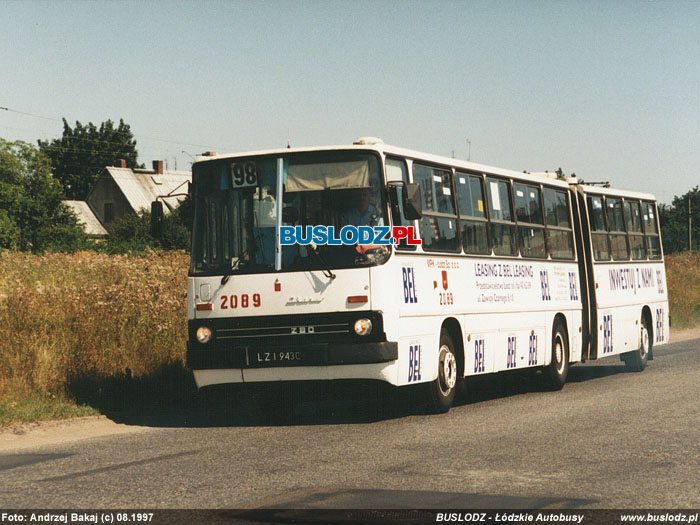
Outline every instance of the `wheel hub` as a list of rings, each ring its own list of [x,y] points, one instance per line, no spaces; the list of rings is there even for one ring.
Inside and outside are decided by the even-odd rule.
[[[560,337],[558,336],[555,343],[554,354],[556,362],[556,368],[558,373],[562,373],[564,366],[564,349],[563,344]]]
[[[457,378],[457,365],[455,356],[449,349],[448,347],[443,345],[440,350],[440,356],[439,383],[440,389],[443,395],[448,395],[451,390],[455,387]]]
[[[648,331],[644,325],[642,325],[641,330],[640,356],[643,358],[647,355],[649,346],[649,335]]]

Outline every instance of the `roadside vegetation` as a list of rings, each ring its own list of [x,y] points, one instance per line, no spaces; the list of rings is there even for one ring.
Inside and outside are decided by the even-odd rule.
[[[700,326],[700,251],[673,254],[665,256],[666,264],[667,284],[669,300],[669,308],[672,324],[672,329],[686,329]]]
[[[17,252],[0,252],[0,426],[32,421],[104,413],[112,414],[130,410],[164,410],[192,402],[195,392],[191,373],[184,368],[186,333],[186,279],[188,256],[182,251],[159,252],[147,250],[137,255],[110,255],[86,251],[69,254],[49,254],[39,255]],[[674,330],[700,325],[700,253],[685,253],[666,256],[668,289]]]
[[[191,376],[184,369],[186,333],[186,280],[188,257],[183,251],[158,252],[148,251],[140,255],[110,255],[91,252],[36,255],[18,252],[0,252],[0,426],[21,422],[124,410],[128,408],[167,405],[185,395],[184,389],[193,392]]]

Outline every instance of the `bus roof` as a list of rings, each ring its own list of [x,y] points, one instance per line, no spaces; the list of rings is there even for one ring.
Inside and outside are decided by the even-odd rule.
[[[269,149],[218,155],[214,154],[197,157],[196,163],[246,156],[279,155],[323,151],[346,151],[350,150],[367,151],[375,151],[383,155],[392,155],[420,161],[448,166],[467,171],[503,176],[537,184],[542,183],[565,188],[570,185],[581,187],[584,192],[649,200],[655,200],[654,196],[650,194],[583,185],[578,184],[568,179],[558,179],[555,172],[543,172],[537,173],[521,172],[423,152],[385,144],[379,139],[372,138],[371,140],[359,139],[355,143],[346,145]]]
[[[655,196],[649,193],[631,191],[613,188],[609,188],[598,186],[592,186],[584,184],[572,184],[580,189],[587,194],[592,194],[603,195],[611,197],[621,197],[633,199],[637,199],[651,201],[656,201]]]

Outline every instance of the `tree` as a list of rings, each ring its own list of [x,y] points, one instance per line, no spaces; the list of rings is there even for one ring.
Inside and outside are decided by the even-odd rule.
[[[86,236],[72,211],[62,202],[63,194],[60,182],[51,175],[49,159],[32,145],[20,141],[10,142],[0,138],[0,248],[26,250],[37,252],[49,249],[70,251],[86,245]]]
[[[118,159],[125,159],[127,167],[138,168],[136,142],[129,126],[121,119],[117,128],[110,119],[102,123],[98,129],[91,121],[86,127],[77,120],[74,128],[70,127],[67,121],[63,119],[64,128],[62,138],[50,141],[38,141],[39,149],[50,158],[53,175],[62,183],[67,199],[85,200],[102,168],[114,165]]]
[[[690,202],[692,225],[692,249],[697,251],[700,247],[700,187],[696,187],[683,195],[674,197],[671,205],[659,205],[659,217],[664,250],[665,253],[673,253],[688,250],[688,222],[689,198]]]

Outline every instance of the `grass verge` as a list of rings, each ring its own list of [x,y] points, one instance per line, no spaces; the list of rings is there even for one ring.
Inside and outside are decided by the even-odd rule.
[[[3,426],[34,420],[65,417],[112,410],[131,410],[172,400],[173,388],[170,383],[187,380],[184,367],[186,332],[186,281],[188,258],[184,252],[152,252],[137,256],[109,255],[90,252],[38,255],[0,252],[0,412]]]
[[[9,388],[8,394],[1,396],[0,409],[0,427],[5,427],[21,423],[27,423],[41,420],[54,419],[62,419],[100,414],[97,409],[87,405],[77,403],[71,396],[50,394],[21,386],[17,388]]]
[[[669,300],[669,310],[671,317],[673,329],[685,329],[700,326],[700,252],[685,252],[680,254],[674,254],[666,257],[667,288]]]

